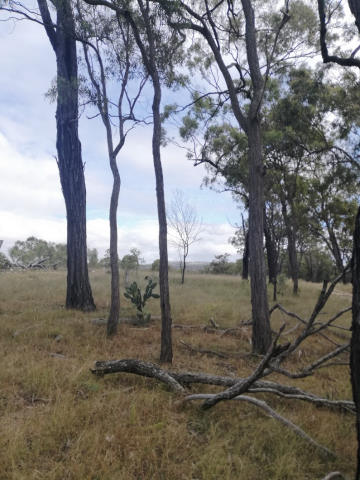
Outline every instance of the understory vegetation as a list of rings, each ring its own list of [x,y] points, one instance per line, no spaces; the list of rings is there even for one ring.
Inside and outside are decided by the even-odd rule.
[[[252,405],[241,402],[223,402],[208,411],[202,411],[199,403],[186,401],[156,380],[123,373],[98,377],[89,372],[95,361],[128,358],[157,363],[159,356],[160,334],[159,303],[151,298],[146,306],[154,321],[144,328],[121,323],[118,335],[110,340],[106,336],[106,325],[96,320],[108,314],[110,276],[101,269],[92,272],[91,280],[98,310],[90,313],[64,309],[65,271],[36,271],[0,272],[0,334],[2,365],[0,376],[0,460],[2,480],[86,480],[185,479],[308,480],[321,479],[329,472],[337,470],[353,478],[356,455],[355,415],[292,399],[281,398],[263,393],[255,395],[336,454],[335,458],[325,457],[293,432]],[[204,329],[202,325],[231,328],[251,319],[250,284],[238,277],[190,273],[182,286],[180,274],[171,271],[170,278],[173,324],[174,356],[172,370],[210,373],[224,376],[244,377],[254,370],[260,359],[251,353],[251,326],[242,325],[236,336],[217,334],[214,328]],[[328,399],[352,399],[348,365],[319,368],[312,376],[294,380],[272,374],[269,379],[296,386]],[[285,364],[287,369],[297,371],[334,348],[333,342],[344,345],[351,335],[349,331],[333,329],[324,336],[316,335],[309,337]],[[322,285],[300,281],[300,296],[293,296],[291,283],[284,283],[278,300],[285,308],[305,317],[310,315]],[[320,317],[322,321],[351,305],[350,285],[338,284]],[[297,334],[290,329],[298,323],[276,310],[271,317],[272,329],[276,331],[286,321],[285,342]],[[134,307],[121,295],[121,318],[133,315]],[[192,385],[191,393],[220,391],[218,387]],[[350,312],[335,322],[340,326],[350,328]],[[131,278],[142,285],[143,271]],[[194,350],[211,350],[212,354],[202,354]],[[340,363],[346,363],[348,355],[343,353]]]

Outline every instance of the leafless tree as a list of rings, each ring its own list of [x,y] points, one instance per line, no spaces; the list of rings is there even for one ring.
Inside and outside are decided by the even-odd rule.
[[[189,249],[191,245],[200,240],[200,234],[202,230],[202,222],[198,216],[195,208],[186,201],[184,193],[180,190],[176,190],[173,197],[167,216],[169,225],[172,231],[171,233],[173,237],[172,243],[178,248],[180,258],[181,278],[181,284],[184,284],[186,267],[186,261],[189,253]]]

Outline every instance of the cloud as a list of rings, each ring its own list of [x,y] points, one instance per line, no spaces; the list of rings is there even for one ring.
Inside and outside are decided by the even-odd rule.
[[[0,40],[1,71],[0,80],[0,238],[6,240],[3,250],[7,248],[17,239],[24,239],[32,235],[52,241],[63,243],[66,239],[66,216],[56,163],[53,157],[56,152],[55,106],[45,99],[44,94],[49,88],[56,71],[55,56],[43,28],[26,21],[15,24],[1,23]],[[141,250],[148,262],[158,257],[158,235],[155,181],[152,156],[152,126],[136,128],[129,136],[123,151],[119,153],[118,162],[122,180],[118,214],[120,255],[126,254],[133,245]],[[208,226],[202,237],[202,242],[194,245],[190,252],[191,260],[210,260],[214,255],[231,249],[227,242],[231,228],[227,223],[227,218],[237,221],[238,213],[228,194],[219,195],[206,189],[198,189],[206,172],[203,166],[194,168],[183,150],[170,143],[162,152],[166,199],[170,202],[173,190],[180,188],[188,199],[197,209],[199,215]],[[106,139],[100,119],[88,120],[84,113],[80,120],[80,130],[87,187],[88,223],[88,246],[99,248],[101,254],[108,248],[109,238],[108,213],[112,182],[107,154]],[[177,260],[177,250],[169,245],[170,258]],[[150,96],[143,100],[144,110],[148,109],[151,102]]]
[[[57,166],[55,160],[47,157],[35,157],[32,155],[24,155],[19,153],[0,132],[0,166],[1,174],[0,207],[2,211],[7,211],[24,215],[30,213],[32,217],[65,216],[64,204],[61,191]]]

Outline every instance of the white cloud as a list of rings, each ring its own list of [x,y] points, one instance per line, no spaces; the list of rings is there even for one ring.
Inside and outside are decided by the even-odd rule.
[[[51,158],[41,157],[35,157],[31,155],[22,155],[14,148],[0,132],[0,166],[1,174],[0,207],[2,211],[16,212],[24,215],[28,213],[35,217],[42,217],[60,215],[63,217],[65,212],[64,207],[57,168],[55,160]]]
[[[24,239],[32,235],[52,241],[63,243],[66,239],[66,227],[65,210],[56,163],[53,157],[56,153],[55,106],[43,98],[55,74],[55,56],[43,28],[26,21],[17,23],[15,30],[11,24],[0,22],[0,50],[1,64],[0,89],[0,237],[6,241],[3,249],[9,248],[16,239]],[[151,145],[152,129],[148,126],[137,129],[129,135],[125,148],[119,155],[118,162],[122,178],[122,183],[119,204],[119,250],[121,256],[134,246],[140,249],[148,262],[158,257],[158,232],[155,187]],[[199,188],[206,169],[202,167],[194,168],[186,158],[185,151],[170,144],[162,152],[166,197],[169,203],[173,189],[181,188],[192,204],[196,206],[200,217],[209,225],[203,235],[201,243],[195,244],[190,252],[191,260],[209,260],[216,254],[232,250],[227,242],[231,228],[226,222],[228,217],[235,222],[238,214],[228,194],[222,195]],[[109,240],[108,211],[112,182],[103,127],[99,120],[88,120],[84,114],[80,122],[80,131],[87,184],[88,212],[88,242],[91,247],[97,247],[103,253],[108,247]],[[169,245],[170,258],[177,260],[177,251]],[[151,103],[150,97],[143,100],[144,108],[148,108]]]

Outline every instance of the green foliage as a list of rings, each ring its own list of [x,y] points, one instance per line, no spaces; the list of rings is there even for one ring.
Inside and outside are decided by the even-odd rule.
[[[131,250],[130,248],[130,253],[125,255],[121,260],[120,265],[125,271],[136,270],[142,262],[143,261],[140,256],[141,254],[140,250],[136,249],[137,248],[132,248]]]
[[[236,261],[235,263],[229,262],[228,257],[229,259],[230,254],[226,253],[224,254],[216,255],[214,259],[210,264],[209,269],[209,273],[218,274],[225,274],[232,275],[241,273],[242,269],[242,264],[241,260]]]
[[[10,269],[9,268],[11,267],[11,263],[7,257],[6,256],[6,255],[0,252],[0,270]]]
[[[40,262],[43,267],[56,266],[60,265],[65,267],[66,263],[66,244],[58,244],[33,237],[29,237],[24,241],[16,241],[13,247],[9,251],[10,259],[16,264],[27,267],[28,266],[34,265]]]
[[[155,260],[154,260],[151,266],[151,270],[154,271],[158,272],[160,267],[160,261],[161,260],[157,259]]]
[[[153,281],[151,277],[145,275],[145,279],[147,282],[144,294],[142,294],[141,290],[135,281],[128,287],[125,288],[124,296],[132,302],[136,306],[137,310],[137,314],[142,320],[146,322],[150,320],[151,315],[144,312],[144,308],[147,301],[151,298],[160,298],[160,295],[156,293],[153,293],[153,291],[157,285],[157,283]]]

